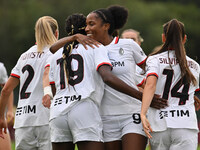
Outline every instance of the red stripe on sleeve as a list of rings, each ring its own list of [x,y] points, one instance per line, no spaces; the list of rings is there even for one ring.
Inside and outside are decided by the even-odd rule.
[[[49,83],[51,84],[49,85],[52,85],[56,83],[53,81]]]
[[[147,57],[146,57],[144,60],[136,65],[140,66],[141,65],[146,61]]]
[[[10,76],[14,77],[19,79],[20,77],[21,76],[11,73]]]
[[[152,75],[157,77],[158,79],[158,75],[155,73],[151,73],[147,74],[147,77],[150,76],[152,76]]]
[[[43,68],[50,67],[50,64],[48,64]]]
[[[200,88],[199,88],[194,91],[196,92],[200,91]]]
[[[143,79],[142,82],[137,85],[138,86],[142,86],[142,85],[145,81],[145,79]]]
[[[98,71],[99,68],[103,65],[107,65],[111,66],[112,69],[112,64],[108,63],[109,62],[104,62],[100,64],[99,64],[96,69]]]

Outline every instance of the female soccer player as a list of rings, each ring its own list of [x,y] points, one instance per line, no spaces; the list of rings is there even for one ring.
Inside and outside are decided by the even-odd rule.
[[[136,62],[140,64],[146,57],[142,50],[133,40],[127,39],[121,39],[115,38],[113,39],[112,35],[114,31],[120,28],[125,24],[127,16],[127,11],[124,7],[116,6],[112,6],[107,9],[102,9],[91,12],[87,17],[86,21],[87,25],[86,29],[87,35],[91,37],[104,45],[107,45],[108,50],[110,59],[112,63],[113,69],[112,73],[116,75],[111,77],[111,73],[107,74],[104,70],[105,81],[103,77],[103,81],[107,84],[104,93],[107,93],[102,100],[102,104],[100,108],[102,110],[104,127],[103,130],[104,137],[104,141],[106,141],[106,149],[112,150],[113,149],[117,150],[122,148],[122,144],[124,149],[145,149],[146,145],[146,140],[145,134],[142,130],[142,126],[139,114],[139,111],[141,106],[139,100],[135,99],[136,98],[140,99],[141,99],[142,93],[138,92],[137,93],[133,90],[137,88],[134,79],[134,73]],[[66,37],[58,41],[60,43],[56,43],[50,48],[53,53],[61,46],[66,42],[72,41],[76,39],[84,44],[89,44],[91,39],[85,41],[83,39],[83,35],[75,35],[71,37]],[[167,106],[162,104],[158,104],[158,108]],[[116,127],[116,122],[120,123]],[[165,101],[160,99],[159,101],[163,102]],[[134,99],[129,96],[136,97]],[[123,144],[121,139],[123,136]],[[124,80],[127,84],[121,81]],[[129,75],[129,70],[131,72]],[[107,69],[107,73],[109,72]],[[116,132],[114,131],[119,130]]]
[[[77,42],[73,42],[65,45],[64,50],[62,49],[58,50],[51,58],[50,65],[50,82],[54,82],[56,89],[56,93],[53,99],[50,109],[50,119],[51,139],[54,150],[63,150],[67,149],[74,150],[74,143],[76,143],[79,150],[103,150],[102,127],[102,123],[99,111],[99,108],[103,94],[104,90],[104,84],[102,79],[98,72],[103,68],[111,69],[111,64],[108,57],[107,51],[102,44],[98,46],[100,47],[94,49],[90,48],[86,51],[82,45]],[[66,23],[66,30],[68,35],[72,35],[76,33],[80,33],[85,34],[85,23],[86,17],[81,14],[73,14],[67,18]]]
[[[8,102],[8,98],[10,94],[17,85],[20,84],[19,93],[19,98],[18,105],[16,111],[14,129],[15,127],[15,135],[16,149],[41,149],[50,150],[51,148],[50,136],[49,127],[49,110],[42,105],[43,88],[42,84],[42,80],[43,74],[45,67],[47,58],[52,55],[49,48],[53,43],[57,41],[58,37],[58,26],[57,21],[53,18],[49,16],[45,16],[38,19],[36,23],[35,28],[36,45],[33,46],[27,51],[21,55],[16,65],[12,70],[11,75],[7,82],[2,90],[0,104],[0,130],[6,132],[6,123],[4,119],[5,106]]]
[[[137,65],[143,68],[143,63],[147,57],[140,46],[130,39],[120,39],[117,37],[114,38],[111,36],[114,31],[123,27],[126,22],[128,16],[128,12],[124,7],[118,6],[112,6],[108,8],[96,10],[90,13],[87,17],[86,24],[87,22],[86,33],[92,35],[90,36],[107,47],[109,53],[109,57],[113,66],[112,72],[119,78],[124,81],[129,85],[137,89],[135,82],[135,69]],[[142,132],[142,126],[140,118],[140,112],[141,102],[138,100],[122,93],[117,91],[109,86],[105,86],[105,90],[104,95],[102,102],[101,108],[101,112],[103,123],[103,132],[106,150],[120,150],[122,149],[127,150],[131,149],[142,150],[146,149],[147,139],[143,130]]]
[[[164,43],[160,49],[149,56],[147,60],[147,77],[142,100],[141,117],[144,130],[146,134],[150,139],[152,150],[175,150],[179,149],[184,150],[197,150],[197,142],[198,132],[197,121],[194,104],[194,96],[195,90],[199,88],[199,75],[200,71],[199,64],[192,59],[187,56],[185,51],[184,44],[186,41],[186,37],[183,23],[175,19],[173,19],[163,25],[163,30],[162,39]],[[161,97],[168,100],[169,107],[159,110],[149,108],[149,104],[151,103],[151,99],[154,94],[155,93],[162,96]],[[149,112],[147,117],[147,111]]]

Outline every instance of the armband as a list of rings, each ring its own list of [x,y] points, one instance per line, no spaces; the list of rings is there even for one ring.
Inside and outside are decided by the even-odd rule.
[[[53,98],[53,94],[52,93],[51,86],[48,86],[44,87],[44,97],[47,93],[49,95],[52,100]]]

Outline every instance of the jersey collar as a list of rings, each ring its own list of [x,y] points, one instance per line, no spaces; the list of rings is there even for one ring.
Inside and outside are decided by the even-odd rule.
[[[109,44],[117,44],[119,41],[119,37],[114,37],[113,41]]]

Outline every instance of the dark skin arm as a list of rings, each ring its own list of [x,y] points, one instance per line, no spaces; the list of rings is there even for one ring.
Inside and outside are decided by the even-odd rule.
[[[194,96],[194,101],[195,99],[194,106],[195,104],[195,109],[197,112],[200,108],[200,100],[195,94]]]
[[[102,78],[104,82],[105,83],[109,86],[115,89],[116,90],[128,95],[137,99],[141,101],[142,101],[142,92],[139,91],[128,85],[124,82],[118,78],[116,76],[112,74],[110,66],[106,65],[102,65],[98,70],[98,71]],[[160,98],[156,95],[154,95],[154,97],[152,101],[151,106],[152,107],[157,109],[164,108],[167,106],[167,100]]]
[[[104,82],[116,90],[117,90],[128,95],[136,98],[140,100],[141,102],[142,98],[142,92],[140,92],[137,90],[129,86],[124,82],[111,73],[111,68],[108,66],[102,66],[99,68],[99,72]],[[91,38],[87,36],[80,34],[74,34],[76,35],[69,36],[62,39],[57,42],[53,45],[51,46],[50,50],[53,54],[54,53],[60,48],[64,46],[67,42],[71,42],[75,40],[84,45],[85,49],[86,47],[86,45],[93,46],[93,44],[91,44],[92,40],[95,44],[94,45],[98,46],[99,42],[98,42]],[[163,108],[167,106],[167,100],[165,100],[158,97],[160,96],[154,96],[154,98],[151,106],[158,109]]]
[[[75,41],[77,41],[83,45],[86,50],[87,50],[87,45],[93,48],[95,47],[93,46],[97,46],[97,48],[100,43],[93,39],[88,36],[80,34],[76,34],[71,36],[65,37],[59,40],[50,47],[50,51],[53,53],[54,53],[61,48],[67,43]]]
[[[53,95],[54,97],[56,93],[56,89],[55,84],[51,84],[51,86]]]

